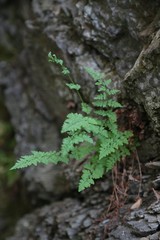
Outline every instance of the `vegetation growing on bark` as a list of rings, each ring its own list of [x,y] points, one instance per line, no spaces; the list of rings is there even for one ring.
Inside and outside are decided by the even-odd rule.
[[[56,164],[60,162],[68,163],[72,159],[83,162],[83,169],[79,184],[79,192],[89,187],[94,184],[95,180],[100,178],[107,172],[112,169],[117,161],[130,154],[129,145],[129,140],[132,135],[132,131],[120,131],[118,128],[117,119],[115,109],[123,107],[120,103],[113,99],[113,96],[119,92],[119,90],[109,88],[110,80],[106,80],[104,74],[97,72],[90,68],[85,68],[85,70],[93,79],[98,89],[98,93],[94,98],[92,104],[85,103],[79,91],[81,86],[74,81],[70,76],[70,72],[64,65],[63,60],[57,58],[56,54],[49,53],[48,57],[50,62],[53,62],[61,67],[62,74],[66,75],[69,79],[71,83],[66,83],[67,87],[76,91],[81,101],[81,105],[82,113],[69,113],[62,127],[61,132],[68,135],[62,141],[62,143],[60,151],[46,152],[42,152],[34,151],[30,156],[22,156],[12,168],[13,169],[17,169],[27,167],[31,165],[36,165],[39,163],[47,164],[52,163]]]

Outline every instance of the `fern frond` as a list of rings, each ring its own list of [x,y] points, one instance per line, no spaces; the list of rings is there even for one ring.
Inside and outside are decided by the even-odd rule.
[[[111,154],[109,154],[111,155],[107,157],[105,167],[106,165],[106,170],[108,171],[113,169],[114,165],[118,162],[117,161],[121,159],[121,153],[118,151],[115,152]]]
[[[110,120],[113,124],[114,123],[118,120],[117,119],[116,113],[110,110],[108,110],[106,114],[107,118],[108,116],[109,122]]]
[[[79,130],[84,126],[82,125],[86,124],[86,120],[84,116],[81,114],[75,113],[72,113],[68,114],[66,119],[62,127],[61,133],[62,131],[62,133],[69,132],[73,132],[77,130]]]
[[[111,96],[109,95],[114,95],[120,93],[120,90],[116,89],[106,89],[106,90],[107,95]]]
[[[110,99],[105,101],[101,100],[97,100],[93,102],[94,106],[102,108],[106,108],[109,107],[114,108],[118,108],[122,107],[122,105],[116,101]]]
[[[94,100],[102,100],[102,101],[106,100],[106,93],[102,93],[94,97]]]
[[[105,91],[108,92],[106,91],[108,86],[111,82],[111,80],[110,79],[106,80],[105,81],[103,77],[102,79],[96,80],[98,81],[94,84],[98,86],[103,86],[103,88],[104,86],[103,91]],[[109,90],[109,89],[108,88],[108,90]]]
[[[109,121],[114,122],[116,122],[117,118],[115,113],[113,111],[109,110],[94,110],[94,113],[100,116],[104,117],[108,117]]]
[[[122,146],[119,148],[121,156],[120,157],[122,158],[130,155],[131,153],[128,147],[129,146]]]
[[[101,159],[101,162],[103,159],[103,163],[106,168],[107,171],[112,170],[115,164],[122,159],[122,158],[130,155],[130,153],[129,149],[125,146],[120,146],[122,147],[119,147],[118,151],[115,152],[111,154],[106,158]]]
[[[107,105],[112,108],[119,108],[123,107],[120,103],[114,100],[110,99],[107,101]]]
[[[69,133],[67,134],[72,134],[78,130],[82,131],[83,130],[89,133],[93,133],[96,136],[107,137],[108,135],[108,134],[107,130],[103,127],[102,120],[97,119],[92,117],[84,117],[83,115],[79,114],[74,114],[72,113],[68,115],[66,120],[63,125],[62,129],[62,133],[67,132]]]
[[[108,79],[103,81],[103,85],[107,87],[111,82],[111,79]]]
[[[64,60],[59,59],[56,55],[51,53],[52,52],[49,52],[48,57],[48,61],[51,62],[55,63],[61,67],[62,74],[67,75],[68,75],[70,74],[70,70],[69,72],[68,68],[65,67],[63,61]]]
[[[94,71],[92,68],[86,67],[85,66],[85,70],[93,79],[94,80],[96,81],[100,79],[102,79],[106,76],[102,73],[97,71]]]
[[[100,164],[98,161],[98,155],[96,158],[94,155],[90,161],[91,163],[86,164],[85,163],[84,168],[90,171],[91,173],[91,177],[94,179],[98,179],[102,177],[104,173],[104,167],[101,162]],[[92,163],[93,161],[94,163],[94,164]]]
[[[61,131],[62,133],[66,132],[70,133],[68,132],[74,132],[78,130],[84,129],[88,129],[89,125],[99,125],[99,124],[98,120],[91,117],[85,117],[81,114],[73,113],[71,113],[67,115],[67,118],[64,123],[62,127],[62,131]]]
[[[112,121],[112,120],[109,119],[108,122],[107,120],[105,125],[107,129],[108,128],[112,134],[116,135],[117,134],[118,128],[117,123]]]
[[[71,136],[69,136],[63,139],[61,150],[62,156],[67,156],[68,153],[74,149],[74,145],[76,145],[83,142],[87,142],[92,144],[94,143],[92,138],[85,133],[77,133],[79,134],[75,134]]]
[[[117,134],[111,138],[106,140],[106,142],[102,143],[100,148],[100,152],[99,159],[101,159],[109,155],[119,149],[119,147],[124,146],[122,145],[127,145],[128,143],[128,138],[132,136],[132,133],[130,131],[127,131],[123,132],[117,132]]]
[[[101,84],[100,83],[101,87],[99,87],[98,92],[104,92],[105,94],[106,90],[106,87]]]
[[[116,149],[118,149],[119,143],[120,142],[113,140],[115,139],[107,139],[106,142],[102,143],[100,149],[99,155],[99,159],[101,159],[105,157],[114,152],[115,152]]]
[[[52,152],[47,152],[33,151],[31,155],[22,156],[11,169],[11,170],[16,169],[24,168],[29,166],[34,165],[36,166],[38,163],[49,164],[47,163],[52,163],[57,164],[59,162],[66,162],[67,160],[66,158],[62,158],[62,157],[59,152],[51,151]]]
[[[93,179],[97,179],[102,178],[102,177],[104,174],[104,166],[101,164],[99,164],[97,163],[94,170],[92,171],[92,175]]]
[[[92,163],[85,164],[83,172],[79,185],[79,191],[81,191],[89,187],[93,184],[94,184],[94,179],[98,179],[102,177],[104,173],[104,167],[101,163],[97,163],[97,161],[95,161],[96,157],[93,157],[96,164],[92,164]]]
[[[133,137],[133,132],[131,131],[127,131],[127,130],[121,133],[123,134],[125,138],[130,139],[128,138]]]
[[[107,108],[108,106],[108,105],[107,101],[99,100],[95,100],[97,101],[93,101],[93,105],[100,108]]]
[[[83,102],[81,105],[82,107],[82,111],[87,114],[90,114],[92,110],[92,107],[87,104]]]
[[[100,138],[102,137],[105,138],[103,137],[107,138],[108,136],[108,131],[101,125],[97,126],[97,125],[90,124],[86,130],[85,128],[86,132],[91,133],[93,133],[94,136]]]
[[[55,63],[61,66],[63,65],[63,60],[58,58],[55,54],[53,54],[50,52],[49,51],[48,57],[48,61],[51,62]]]
[[[95,145],[85,142],[85,143],[80,146],[75,146],[70,155],[70,158],[78,160],[82,160],[88,156],[90,154],[94,153],[95,149]]]
[[[82,87],[78,84],[68,83],[66,83],[66,87],[67,86],[72,90],[77,90],[77,91]]]
[[[92,175],[90,170],[84,169],[82,173],[83,173],[80,180],[78,190],[79,192],[82,191],[87,188],[94,184],[94,179],[93,181]]]
[[[107,116],[108,112],[109,111],[101,110],[94,110],[94,113],[100,116],[105,117]]]
[[[68,70],[69,69],[63,66],[62,67],[62,74],[65,75],[69,75],[70,73],[70,71]]]

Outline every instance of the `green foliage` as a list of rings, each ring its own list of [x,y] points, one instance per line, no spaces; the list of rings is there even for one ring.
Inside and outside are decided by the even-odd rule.
[[[72,91],[72,89],[79,90],[81,88],[79,84],[67,83],[66,84]]]
[[[94,184],[95,180],[101,178],[107,171],[111,170],[118,160],[130,154],[129,147],[129,140],[132,135],[131,131],[119,131],[117,121],[116,112],[115,114],[114,110],[123,106],[111,97],[119,92],[119,90],[109,88],[110,80],[105,80],[104,74],[95,71],[89,68],[85,68],[86,72],[92,77],[98,87],[98,93],[94,98],[92,105],[87,104],[83,101],[79,92],[80,86],[70,79],[71,83],[66,84],[69,88],[77,91],[82,102],[81,106],[82,108],[82,113],[69,113],[63,125],[61,132],[68,135],[63,139],[60,151],[56,152],[33,152],[32,155],[21,157],[19,161],[14,165],[12,169],[21,168],[40,163],[46,164],[49,163],[54,163],[63,162],[68,163],[70,159],[73,159],[85,162],[83,167],[82,174],[79,184],[79,192],[89,187]],[[55,54],[48,53],[49,61],[58,64],[61,68],[63,75],[69,75],[69,70],[63,65],[63,61],[57,58]]]
[[[52,52],[49,52],[48,57],[48,61],[51,62],[55,63],[61,67],[62,74],[67,75],[68,75],[70,74],[70,70],[69,72],[68,68],[65,67],[63,63],[63,60],[62,60],[58,58],[57,57],[56,55],[51,53]]]
[[[63,158],[62,160],[60,153],[55,151],[47,152],[33,151],[31,155],[22,156],[11,169],[11,170],[16,169],[18,169],[26,167],[33,165],[35,165],[35,167],[38,163],[49,164],[47,163],[52,163],[57,164],[59,162],[65,162],[66,158]]]
[[[82,109],[83,112],[87,114],[90,114],[92,110],[92,107],[87,104],[83,102],[81,105]]]

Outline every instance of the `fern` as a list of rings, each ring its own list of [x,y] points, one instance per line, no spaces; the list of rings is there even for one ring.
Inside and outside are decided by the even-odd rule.
[[[95,100],[99,100],[103,101],[106,100],[106,93],[102,93],[94,97]]]
[[[83,112],[87,114],[90,114],[92,111],[92,107],[87,104],[83,102],[81,105],[82,109]]]
[[[74,90],[78,90],[82,87],[78,84],[68,83],[66,83],[66,87],[67,85],[71,90],[76,89]]]
[[[62,128],[61,132],[68,135],[63,139],[60,151],[46,152],[34,152],[30,155],[21,157],[12,168],[13,169],[27,167],[31,165],[36,165],[39,163],[47,164],[52,163],[56,164],[60,162],[68,163],[70,159],[86,162],[83,167],[82,174],[79,184],[79,192],[93,185],[97,179],[101,178],[107,171],[111,170],[118,160],[130,154],[129,140],[132,135],[131,131],[126,131],[122,132],[118,130],[117,118],[114,110],[123,106],[111,97],[120,92],[118,90],[109,88],[110,80],[105,80],[105,75],[90,68],[84,68],[91,78],[92,77],[95,82],[95,84],[98,88],[98,93],[94,98],[93,102],[91,105],[84,102],[79,91],[81,87],[70,77],[70,71],[64,65],[63,60],[59,59],[55,54],[49,53],[48,55],[49,61],[58,65],[61,69],[62,75],[68,76],[70,83],[65,84],[72,90],[76,90],[81,102],[82,113],[72,113],[68,114]]]
[[[69,152],[73,150],[74,146],[75,145],[76,145],[82,142],[87,142],[92,144],[94,143],[92,138],[86,134],[84,133],[80,133],[76,135],[75,134],[71,136],[66,137],[63,141],[62,144],[61,150],[62,154],[62,156],[66,156]]]
[[[105,77],[104,74],[93,70],[92,68],[86,67],[85,68],[86,71],[93,79],[94,80],[97,82],[97,81],[101,81],[101,79],[103,79]]]
[[[125,131],[125,133],[120,133],[118,131],[116,135],[112,135],[112,138],[107,139],[107,141],[101,144],[99,154],[99,159],[103,159],[102,158],[107,156],[112,153],[113,153],[117,150],[118,150],[120,146],[122,146],[126,144],[128,144],[128,138],[132,135],[128,135],[128,137]]]
[[[79,161],[80,161],[88,157],[88,155],[93,154],[95,149],[95,145],[93,144],[91,144],[86,142],[82,144],[81,144],[80,148],[79,146],[75,146],[70,155],[70,158],[75,159]]]
[[[102,177],[104,174],[105,169],[103,165],[96,160],[98,160],[97,156],[93,156],[95,157],[91,158],[91,162],[92,163],[88,164],[84,165],[84,168],[79,185],[79,189],[77,190],[81,191],[84,190],[84,189],[89,187],[93,184],[96,179],[102,178]],[[93,164],[92,161],[94,162]]]
[[[64,123],[62,127],[62,131],[61,131],[62,133],[69,132],[67,133],[73,132],[77,131],[75,130],[89,129],[89,125],[97,125],[99,124],[98,120],[91,117],[86,117],[81,114],[73,113],[69,113],[71,114],[68,114],[67,118]]]
[[[116,108],[120,108],[123,106],[121,104],[115,101],[110,99],[111,100],[105,100],[107,101],[101,100],[97,100],[93,102],[94,106],[102,108],[108,108],[106,107]]]
[[[115,121],[116,123],[117,118],[115,113],[113,111],[107,110],[108,111],[104,110],[94,110],[94,114],[95,113],[100,116],[104,117],[108,117],[109,120],[114,123]]]
[[[91,171],[86,169],[85,170],[84,168],[83,173],[80,180],[79,185],[78,192],[79,190],[79,192],[84,190],[85,189],[89,187],[93,184],[94,184],[94,182]]]
[[[113,89],[109,90],[111,89],[106,89],[106,93],[110,96],[110,95],[114,95],[120,93],[120,91],[116,89]]]
[[[51,163],[57,164],[59,162],[67,162],[67,158],[62,158],[59,152],[55,152],[55,151],[48,152],[32,151],[32,155],[24,156],[21,157],[11,169],[12,170],[14,169],[18,169],[26,167],[33,165],[35,165],[35,166],[40,163],[46,164]]]

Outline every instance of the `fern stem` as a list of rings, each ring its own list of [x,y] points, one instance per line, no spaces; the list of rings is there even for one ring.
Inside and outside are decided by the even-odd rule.
[[[79,91],[80,90],[76,90],[78,95],[81,102],[84,103],[84,101]],[[69,74],[68,77],[71,83],[76,84],[76,81],[75,83],[74,78],[73,80]]]

